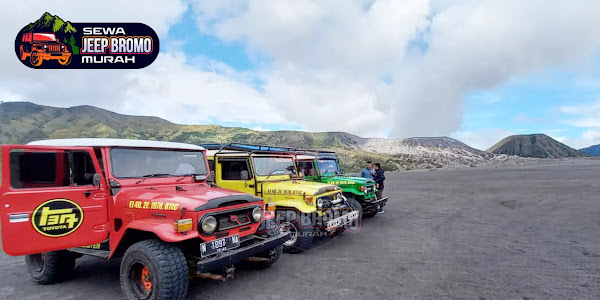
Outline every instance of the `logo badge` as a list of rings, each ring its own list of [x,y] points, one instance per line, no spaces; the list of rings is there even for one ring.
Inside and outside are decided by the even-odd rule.
[[[241,224],[239,220],[237,215],[230,215],[230,219],[233,223],[234,222],[238,224]]]
[[[149,65],[156,59],[159,49],[159,38],[153,29],[143,23],[73,23],[52,15],[46,12],[41,18],[23,27],[15,39],[15,51],[19,60],[28,67],[39,69],[136,69],[143,68]]]
[[[54,199],[45,202],[40,205],[33,211],[32,220],[32,224],[36,231],[45,236],[52,237],[61,237],[73,233],[83,223],[83,210],[78,204],[70,200],[64,199]]]

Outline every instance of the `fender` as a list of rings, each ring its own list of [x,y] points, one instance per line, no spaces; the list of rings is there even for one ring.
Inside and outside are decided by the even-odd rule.
[[[198,231],[194,230],[190,230],[184,234],[175,231],[174,226],[174,220],[170,219],[143,219],[134,221],[128,224],[127,229],[134,229],[153,233],[164,242],[174,243],[183,241],[188,240],[199,237]]]

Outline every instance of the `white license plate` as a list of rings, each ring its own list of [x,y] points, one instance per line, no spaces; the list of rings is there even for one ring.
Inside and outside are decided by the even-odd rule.
[[[201,257],[207,256],[230,249],[238,248],[240,244],[239,235],[233,235],[235,236],[224,237],[226,238],[217,239],[213,241],[202,243],[200,246],[201,253]]]
[[[346,215],[339,217],[328,222],[327,223],[327,229],[333,228],[337,228],[341,226],[351,222],[352,221],[358,219],[359,215],[359,211],[354,211]]]

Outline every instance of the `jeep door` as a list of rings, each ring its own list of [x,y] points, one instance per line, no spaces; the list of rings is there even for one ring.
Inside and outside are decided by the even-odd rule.
[[[248,158],[215,157],[217,162],[215,165],[216,171],[215,182],[219,187],[256,195],[255,184],[255,179],[251,170]]]
[[[0,188],[0,216],[2,245],[5,252],[10,255],[23,255],[58,250],[99,243],[108,238],[107,223],[107,187],[93,149],[86,147],[69,147],[2,145],[2,184]]]

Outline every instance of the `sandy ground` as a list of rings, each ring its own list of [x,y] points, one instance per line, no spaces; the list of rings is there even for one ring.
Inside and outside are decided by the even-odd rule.
[[[361,232],[354,234],[349,233],[334,239],[320,239],[312,252],[296,255],[285,254],[279,262],[270,269],[261,271],[239,269],[234,280],[226,282],[192,280],[188,299],[491,299],[600,299],[600,161],[586,160],[570,160],[540,163],[535,165],[491,167],[456,170],[419,171],[389,173],[386,184],[391,201],[384,214],[364,221]],[[22,257],[10,257],[0,253],[0,299],[122,299],[118,277],[119,261],[104,262],[94,258],[79,259],[73,279],[51,286],[38,286],[30,281]]]

